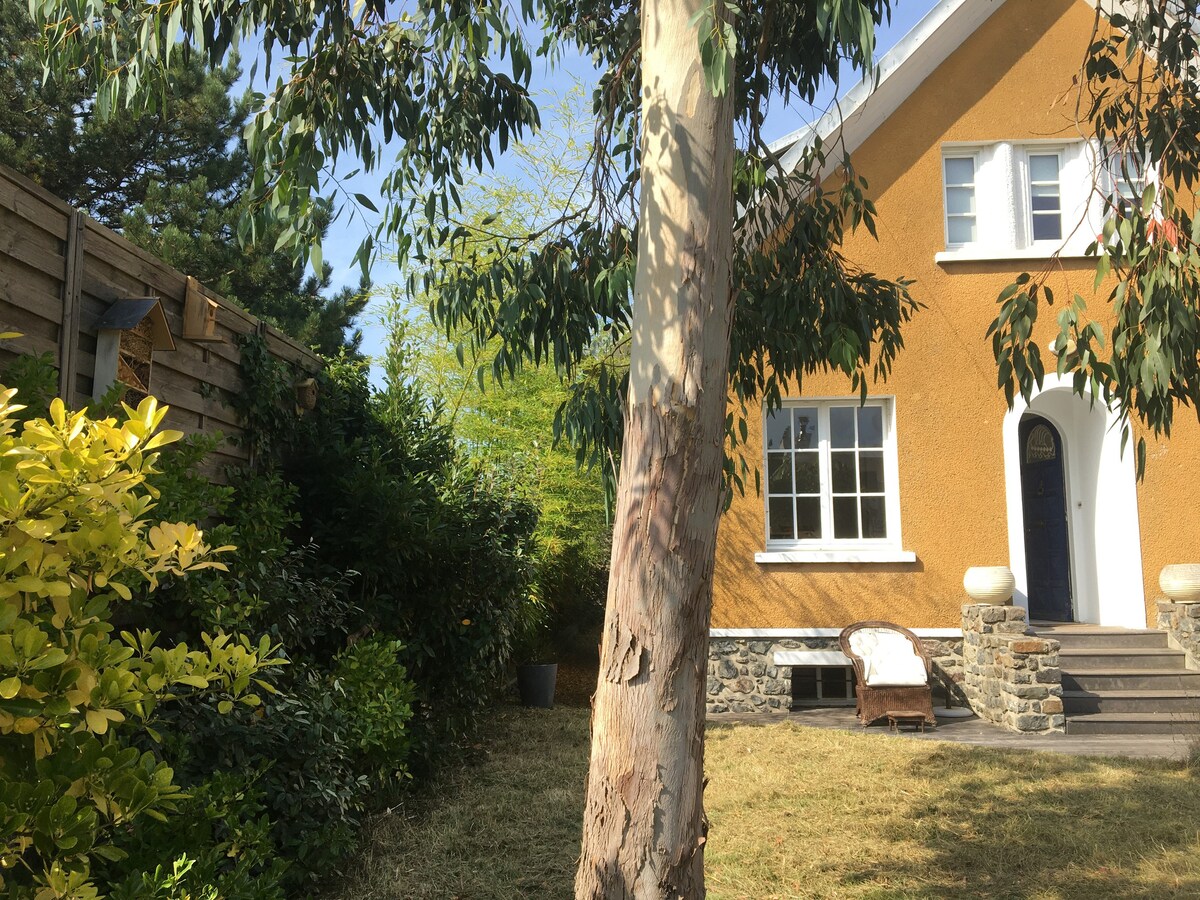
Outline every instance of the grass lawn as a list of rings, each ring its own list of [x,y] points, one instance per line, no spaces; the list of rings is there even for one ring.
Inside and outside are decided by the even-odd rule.
[[[809,729],[786,724],[714,726],[708,732],[706,805],[711,821],[706,861],[709,896],[715,900],[767,900],[771,898],[1159,898],[1200,896],[1200,773],[1167,761],[1093,759],[1013,751],[986,750],[876,735]],[[536,711],[502,706],[470,761],[446,773],[417,808],[383,817],[372,830],[361,858],[338,896],[363,900],[379,898],[485,900],[571,897],[586,766],[587,712],[579,709]]]

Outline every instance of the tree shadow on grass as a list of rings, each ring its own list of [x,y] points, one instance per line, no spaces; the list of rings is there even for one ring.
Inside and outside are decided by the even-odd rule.
[[[1077,758],[1038,753],[1000,753],[989,750],[942,747],[910,763],[911,775],[928,780],[930,792],[897,806],[884,804],[886,820],[876,823],[882,838],[920,848],[897,864],[893,857],[885,869],[866,860],[843,869],[840,879],[845,886],[885,883],[904,888],[871,896],[915,896],[935,898],[1155,898],[1200,896],[1200,780],[1177,763]]]

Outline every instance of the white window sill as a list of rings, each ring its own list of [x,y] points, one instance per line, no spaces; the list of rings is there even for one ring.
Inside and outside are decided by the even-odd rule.
[[[830,666],[848,666],[853,665],[851,659],[839,650],[829,651],[784,650],[773,653],[773,663],[777,666],[819,667]]]
[[[879,549],[807,550],[772,551],[755,553],[755,562],[759,564],[838,563],[911,563],[917,560],[915,552],[889,548]]]
[[[1085,248],[1070,246],[1052,246],[1037,246],[1024,248],[975,246],[956,248],[935,253],[935,262],[939,264],[978,261],[1032,260],[1047,260],[1056,256],[1061,259],[1087,259]]]

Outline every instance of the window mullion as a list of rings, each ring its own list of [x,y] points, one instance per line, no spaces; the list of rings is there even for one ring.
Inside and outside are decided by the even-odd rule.
[[[892,541],[899,541],[899,474],[896,419],[896,410],[894,405],[889,405],[883,411],[884,433],[884,441],[885,503],[886,517],[885,540]]]
[[[858,410],[856,408],[854,418],[854,473],[855,495],[854,499],[856,523],[857,527],[856,534],[857,539],[863,540],[862,508],[861,501],[862,493],[860,455],[861,451],[861,441],[859,431],[859,419]]]
[[[790,509],[793,522],[792,536],[794,540],[798,540],[800,535],[797,508],[797,499],[798,487],[795,476],[797,457],[800,451],[797,447],[798,439],[795,435],[794,425],[795,419],[795,411],[790,411],[793,423],[793,440],[792,449],[789,455],[789,462],[791,482]]]
[[[861,541],[864,537],[863,530],[863,509],[862,505],[863,489],[861,481],[861,455],[862,451],[857,442],[857,433],[856,435],[856,445],[854,457],[856,494],[854,500],[857,525],[857,536]]]
[[[820,424],[820,439],[818,443],[819,449],[821,517],[821,543],[830,542],[832,533],[832,479],[830,453],[830,431],[829,404],[824,404],[817,410]]]

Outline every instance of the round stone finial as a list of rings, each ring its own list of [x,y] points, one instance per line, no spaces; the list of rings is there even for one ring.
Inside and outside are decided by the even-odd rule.
[[[1187,563],[1167,565],[1160,571],[1159,584],[1165,596],[1175,603],[1193,603],[1200,602],[1200,563]]]
[[[964,576],[963,585],[966,592],[973,601],[982,604],[1007,605],[1011,602],[1016,580],[1009,566],[982,566],[968,568]]]

